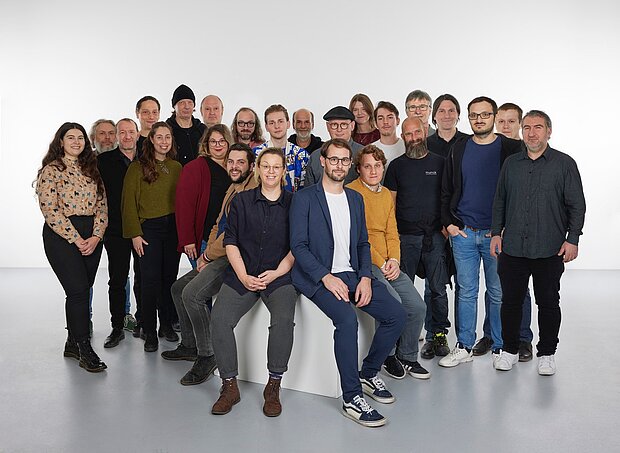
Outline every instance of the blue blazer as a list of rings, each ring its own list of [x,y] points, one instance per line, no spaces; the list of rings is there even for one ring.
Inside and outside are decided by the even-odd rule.
[[[319,183],[296,192],[293,198],[289,213],[290,227],[290,247],[295,260],[291,275],[293,284],[304,296],[311,298],[322,284],[321,279],[331,271],[334,251],[334,244],[331,220],[323,184]],[[370,248],[365,219],[363,198],[358,192],[345,187],[344,189],[348,200],[351,226],[350,231],[350,263],[359,278],[364,277],[372,278]]]

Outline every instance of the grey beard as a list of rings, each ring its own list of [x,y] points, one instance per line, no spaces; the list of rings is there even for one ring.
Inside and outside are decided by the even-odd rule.
[[[406,149],[405,154],[410,158],[415,159],[419,159],[425,156],[428,152],[426,141],[422,139],[422,141],[415,143],[410,142],[406,145]]]

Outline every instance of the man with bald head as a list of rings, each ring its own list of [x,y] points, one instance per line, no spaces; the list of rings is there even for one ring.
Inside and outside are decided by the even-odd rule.
[[[221,124],[224,108],[223,103],[219,97],[215,95],[207,95],[201,102],[200,110],[203,120],[204,124],[209,128],[216,124]]]
[[[312,131],[314,127],[314,117],[311,111],[302,108],[293,113],[293,127],[297,134],[292,134],[288,139],[288,141],[306,150],[307,153],[310,154],[321,147],[323,143],[322,139],[312,134]]]
[[[449,351],[446,337],[450,323],[448,319],[448,301],[446,291],[448,276],[445,257],[445,237],[442,233],[440,209],[441,182],[445,159],[428,151],[426,140],[426,129],[423,120],[417,117],[409,117],[402,122],[402,138],[405,144],[405,154],[397,157],[387,169],[384,184],[391,192],[394,198],[397,224],[400,238],[402,269],[414,282],[418,269],[424,269],[426,284],[432,295],[426,302],[427,306],[425,324],[427,343],[432,344],[435,355],[447,355]],[[422,298],[416,290],[415,295],[422,304]]]

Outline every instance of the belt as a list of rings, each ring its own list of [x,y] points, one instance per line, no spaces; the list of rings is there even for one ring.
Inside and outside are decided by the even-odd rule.
[[[466,225],[465,224],[464,228],[467,228],[475,232],[479,232],[489,230],[486,228],[476,228]]]

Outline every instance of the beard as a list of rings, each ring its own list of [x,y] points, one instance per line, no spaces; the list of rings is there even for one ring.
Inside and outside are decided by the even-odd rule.
[[[336,169],[334,169],[330,171],[328,170],[325,172],[327,177],[333,181],[336,182],[340,182],[344,181],[346,177],[348,172],[345,170],[342,175],[343,176],[337,175],[335,173]]]
[[[97,152],[97,154],[99,154],[110,151],[116,148],[116,144],[105,146],[98,142],[95,142],[95,148]]]
[[[296,131],[297,135],[297,137],[305,140],[311,137],[311,131],[303,132]]]
[[[486,129],[480,129],[472,128],[473,134],[476,136],[484,137],[488,136],[493,130],[494,126],[492,122]]]
[[[405,154],[410,158],[415,159],[419,159],[425,157],[428,151],[426,140],[421,139],[423,140],[411,141],[406,144]]]
[[[253,133],[253,131],[245,130],[241,129],[243,130],[238,131],[238,133],[239,137],[243,140],[250,140]]]
[[[231,178],[232,183],[235,184],[240,184],[244,182],[248,177],[251,171],[250,169],[249,169],[244,172],[240,174],[240,175],[236,180]]]

